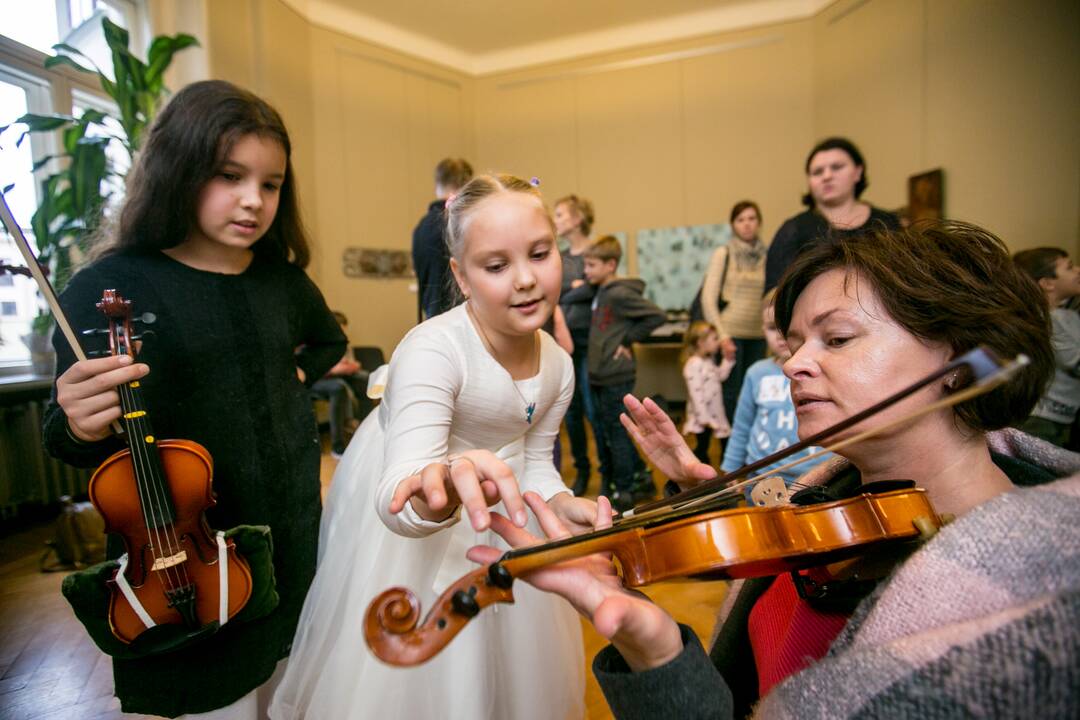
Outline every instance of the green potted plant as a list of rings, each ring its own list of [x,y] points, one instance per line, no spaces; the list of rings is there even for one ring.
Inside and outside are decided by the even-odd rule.
[[[60,170],[42,181],[39,207],[31,218],[31,227],[38,250],[38,259],[57,292],[62,292],[103,218],[109,194],[107,179],[120,176],[107,159],[106,149],[110,142],[120,142],[132,159],[139,148],[143,133],[168,94],[164,84],[164,75],[176,52],[199,43],[194,37],[184,34],[156,37],[150,44],[145,63],[130,52],[128,32],[105,17],[102,22],[105,39],[112,53],[113,79],[107,75],[79,50],[63,43],[53,46],[60,54],[46,58],[45,68],[65,65],[84,73],[96,75],[101,87],[115,102],[119,112],[116,118],[89,108],[79,117],[60,114],[25,114],[12,124],[24,124],[28,127],[15,143],[19,146],[30,132],[60,132],[61,152],[41,158],[34,166],[35,171],[50,160],[59,160]],[[30,349],[35,373],[52,374],[43,364],[50,362],[53,319],[49,309],[43,309],[32,323],[32,331],[24,340]],[[123,135],[114,134],[106,124],[111,117],[123,130]],[[92,68],[81,65],[77,58],[85,60]],[[11,126],[0,127],[1,135]]]

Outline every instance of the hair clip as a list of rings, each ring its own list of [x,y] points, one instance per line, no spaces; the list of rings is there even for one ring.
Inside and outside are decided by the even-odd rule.
[[[530,183],[534,188],[540,186],[540,179],[535,176],[531,178]]]
[[[444,210],[448,210],[450,206],[457,196],[457,192],[455,192],[448,195],[445,201],[444,206]]]

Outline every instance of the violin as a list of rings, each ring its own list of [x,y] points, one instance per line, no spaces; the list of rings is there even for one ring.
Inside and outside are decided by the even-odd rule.
[[[637,587],[672,578],[712,579],[759,577],[842,563],[874,553],[895,553],[898,547],[930,538],[943,523],[922,489],[907,486],[862,493],[850,498],[808,505],[777,504],[771,507],[731,508],[733,498],[741,497],[741,487],[760,478],[733,482],[857,424],[948,373],[963,368],[973,384],[883,428],[866,431],[822,451],[830,452],[917,416],[964,401],[1000,385],[1027,361],[1025,357],[1004,365],[988,351],[980,347],[877,404],[771,456],[669,498],[636,507],[621,516],[608,528],[503,553],[498,561],[470,572],[445,590],[421,624],[419,600],[408,588],[389,588],[370,602],[365,617],[365,640],[374,654],[389,665],[410,666],[425,662],[447,645],[481,609],[497,602],[513,603],[512,585],[515,578],[556,563],[601,552],[611,553],[625,586]]]
[[[128,644],[155,625],[182,625],[193,631],[215,621],[223,624],[243,608],[252,593],[252,577],[247,562],[238,554],[233,543],[212,532],[205,518],[205,511],[216,503],[212,490],[213,462],[208,450],[194,441],[179,439],[159,440],[154,434],[138,380],[119,386],[123,425],[129,448],[111,455],[94,473],[89,484],[90,500],[104,518],[107,531],[121,535],[127,552],[110,584],[109,623],[114,636]],[[96,307],[107,316],[109,353],[135,355],[130,302],[112,290],[107,290]]]
[[[118,387],[121,402],[123,426],[114,421],[113,430],[128,441],[129,449],[113,454],[93,473],[89,485],[90,500],[105,520],[105,531],[120,534],[127,551],[110,583],[109,626],[116,638],[129,645],[150,628],[160,625],[182,625],[194,631],[216,621],[221,625],[242,610],[252,593],[252,574],[246,561],[237,553],[234,543],[212,533],[203,513],[215,504],[212,488],[213,462],[208,450],[191,440],[158,440],[154,435],[137,380]],[[4,198],[0,192],[0,221],[11,235],[27,264],[24,269],[5,265],[3,271],[26,273],[34,279],[77,360],[88,358],[62,308],[57,295]],[[108,317],[109,352],[136,357],[130,302],[108,289],[96,307]]]

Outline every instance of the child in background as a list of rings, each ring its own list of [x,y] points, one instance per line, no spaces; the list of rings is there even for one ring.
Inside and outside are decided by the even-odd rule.
[[[632,345],[646,338],[666,320],[664,312],[643,296],[645,282],[639,279],[620,278],[615,275],[622,251],[617,239],[610,235],[599,238],[585,250],[585,278],[597,290],[593,300],[588,352],[589,381],[595,399],[599,425],[607,446],[614,489],[610,497],[612,505],[618,511],[628,510],[638,501],[650,498],[656,493],[653,481],[619,419],[623,407],[622,398],[633,390],[635,379],[635,366]]]
[[[683,372],[688,394],[686,417],[683,428],[683,434],[695,434],[697,441],[694,454],[702,463],[709,464],[709,447],[714,436],[722,441],[731,434],[731,428],[723,404],[723,382],[727,380],[734,366],[734,359],[724,355],[721,364],[717,365],[714,359],[721,346],[719,335],[711,324],[699,321],[691,324],[685,336],[682,356],[684,360]]]
[[[331,457],[339,460],[345,450],[348,439],[358,424],[355,420],[353,394],[354,381],[359,384],[359,379],[355,377],[361,370],[361,366],[354,358],[350,347],[341,359],[321,378],[312,385],[311,392],[312,396],[329,402],[330,409],[329,420],[331,440]],[[333,314],[343,331],[347,325],[347,317],[342,313],[334,310]],[[364,384],[366,384],[366,373],[364,373]]]
[[[1075,265],[1063,249],[1045,247],[1019,252],[1014,257],[1014,262],[1037,282],[1047,299],[1051,311],[1053,348],[1056,362],[1053,380],[1029,417],[1020,427],[1024,431],[1062,447],[1068,443],[1072,423],[1076,420],[1080,403],[1080,313],[1066,306],[1069,301],[1080,296],[1080,268]]]
[[[271,526],[279,606],[269,616],[252,622],[232,622],[190,647],[137,659],[113,659],[115,691],[125,712],[168,716],[215,711],[213,717],[246,720],[264,717],[277,661],[287,656],[304,598],[315,572],[320,511],[320,448],[308,387],[342,357],[347,341],[317,288],[304,273],[310,253],[299,215],[288,133],[278,113],[259,97],[225,82],[207,81],[186,86],[169,101],[150,128],[132,175],[116,232],[96,247],[96,260],[75,275],[60,299],[76,329],[100,328],[105,321],[95,307],[105,289],[115,289],[140,312],[156,313],[155,334],[145,339],[136,364],[126,355],[78,361],[60,332],[54,337],[59,368],[55,391],[44,418],[44,443],[50,454],[75,466],[92,467],[127,445],[109,427],[122,414],[116,387],[138,380],[158,437],[190,439],[206,447],[213,459],[215,505],[205,513],[211,526],[222,531],[242,524]],[[117,558],[123,550],[113,536],[108,555]]]
[[[791,357],[791,352],[775,321],[773,295],[771,291],[764,299],[763,326],[766,342],[772,356],[758,361],[748,368],[740,393],[731,435],[728,441],[721,466],[722,472],[731,472],[799,442],[795,408],[791,398],[789,378],[784,375],[782,366]],[[829,454],[778,472],[788,487],[809,469],[833,456]],[[821,449],[814,445],[784,460],[779,464],[787,464]],[[752,505],[751,494],[752,487],[745,488],[746,501]],[[770,472],[770,467],[757,471],[758,475]]]

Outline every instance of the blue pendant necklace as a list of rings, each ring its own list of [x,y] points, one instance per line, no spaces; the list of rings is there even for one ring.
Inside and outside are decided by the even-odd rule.
[[[494,360],[501,365],[498,359],[493,345],[471,307],[471,303],[466,303],[466,309],[474,325],[478,330],[487,349]],[[511,384],[525,406],[525,419],[527,423],[531,424],[537,403],[535,399],[531,401],[524,396],[511,375]],[[534,348],[534,376],[539,374],[540,356],[540,343],[538,335],[535,330],[533,334]]]

